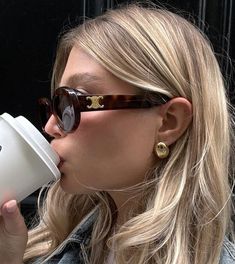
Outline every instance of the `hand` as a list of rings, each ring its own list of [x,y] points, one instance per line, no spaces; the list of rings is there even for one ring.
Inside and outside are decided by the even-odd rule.
[[[24,219],[20,212],[15,200],[12,200],[5,203],[1,208],[0,213],[1,213],[0,218],[0,264],[23,264],[23,257],[25,250],[27,242],[28,237],[27,236],[27,228],[25,224]]]

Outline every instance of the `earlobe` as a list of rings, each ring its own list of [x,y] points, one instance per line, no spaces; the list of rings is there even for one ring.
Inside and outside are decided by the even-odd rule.
[[[187,129],[191,123],[192,119],[192,104],[186,99],[181,97],[177,97],[172,99],[163,106],[161,111],[162,117],[162,124],[158,130],[158,139],[156,140],[164,142],[167,146],[169,146],[178,140],[184,133]]]

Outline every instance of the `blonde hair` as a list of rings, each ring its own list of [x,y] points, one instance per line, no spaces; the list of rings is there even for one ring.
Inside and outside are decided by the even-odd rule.
[[[41,255],[48,255],[64,240],[73,229],[94,207],[98,205],[98,216],[92,231],[90,264],[103,263],[105,259],[104,249],[114,245],[116,263],[126,263],[141,264],[145,263],[172,264],[214,264],[219,262],[223,240],[230,231],[231,199],[231,190],[229,186],[229,169],[231,153],[231,125],[223,80],[218,64],[208,41],[198,29],[183,18],[166,10],[154,8],[146,8],[136,5],[132,5],[120,9],[112,10],[69,31],[62,38],[59,46],[53,74],[53,86],[58,86],[70,52],[74,45],[79,46],[110,72],[119,78],[137,87],[165,94],[171,97],[181,96],[191,101],[193,106],[193,120],[186,132],[170,149],[171,153],[165,161],[157,164],[151,175],[143,184],[141,206],[133,209],[133,213],[127,222],[111,236],[110,231],[114,222],[113,214],[115,207],[107,192],[96,192],[93,196],[65,194],[58,183],[52,185],[47,194],[39,225],[30,232],[28,246],[25,256],[25,260]]]

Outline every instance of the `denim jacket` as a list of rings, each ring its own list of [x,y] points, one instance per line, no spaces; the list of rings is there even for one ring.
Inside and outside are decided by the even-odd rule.
[[[68,237],[60,247],[50,256],[48,260],[43,261],[41,258],[29,263],[32,264],[87,264],[88,260],[89,250],[87,249],[89,243],[92,230],[92,227],[97,215],[96,210],[93,210],[84,220],[72,234],[72,235]],[[226,237],[225,239],[222,251],[219,264],[235,264],[235,245],[230,242]]]

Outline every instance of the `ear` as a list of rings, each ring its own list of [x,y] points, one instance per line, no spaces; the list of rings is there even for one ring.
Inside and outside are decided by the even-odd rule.
[[[160,114],[162,118],[162,122],[160,127],[158,129],[157,134],[157,138],[158,142],[162,141],[163,142],[167,145],[169,146],[178,140],[183,134],[186,130],[190,124],[192,120],[192,104],[186,99],[181,97],[177,97],[170,100],[170,101],[163,105],[160,111],[161,112]]]

